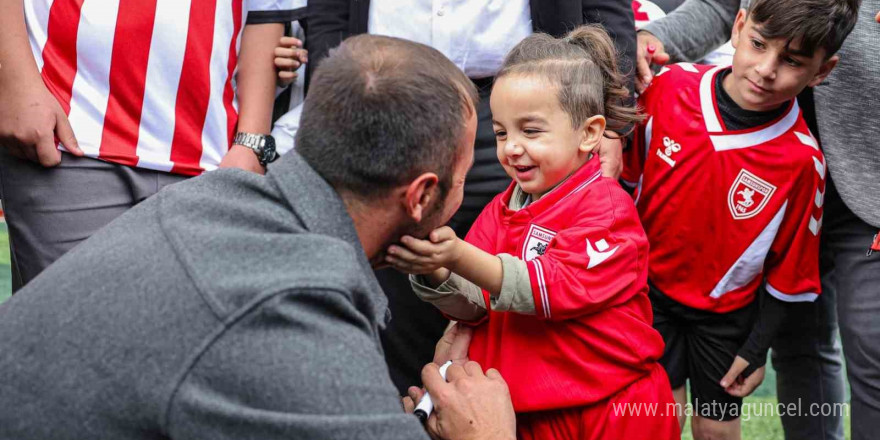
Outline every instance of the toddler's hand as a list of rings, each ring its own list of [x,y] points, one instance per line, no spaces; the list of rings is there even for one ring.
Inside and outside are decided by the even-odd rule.
[[[451,228],[444,226],[431,232],[427,240],[422,240],[409,236],[402,237],[400,245],[391,245],[387,252],[386,261],[399,271],[412,274],[427,274],[447,266],[458,258],[460,241]]]

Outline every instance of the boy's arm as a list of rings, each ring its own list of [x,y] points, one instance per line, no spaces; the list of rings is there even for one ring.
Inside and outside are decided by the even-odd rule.
[[[238,65],[237,84],[239,107],[238,132],[261,134],[269,134],[271,130],[271,121],[276,83],[275,79],[274,52],[277,43],[283,34],[283,24],[279,23],[246,25],[242,35],[240,55]],[[265,170],[252,150],[240,145],[233,145],[221,161],[220,167],[235,167],[263,174]]]
[[[743,377],[748,377],[757,369],[765,365],[768,351],[775,337],[789,316],[805,316],[809,313],[812,306],[810,303],[796,303],[782,301],[767,292],[766,288],[762,287],[759,292],[761,304],[757,319],[746,342],[740,349],[737,354],[749,363],[748,367],[742,373]]]

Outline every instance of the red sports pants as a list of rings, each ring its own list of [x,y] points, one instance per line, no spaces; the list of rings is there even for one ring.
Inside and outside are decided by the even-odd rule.
[[[517,414],[517,437],[521,440],[548,440],[552,439],[591,440],[663,440],[680,439],[680,431],[674,407],[674,401],[666,373],[658,363],[648,376],[633,383],[605,401],[588,406],[568,409]]]

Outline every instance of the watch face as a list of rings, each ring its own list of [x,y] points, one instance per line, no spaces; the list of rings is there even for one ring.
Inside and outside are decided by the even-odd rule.
[[[274,138],[270,135],[265,136],[265,142],[263,148],[263,161],[268,162],[266,163],[272,162],[278,158],[278,155],[276,151],[276,147]]]

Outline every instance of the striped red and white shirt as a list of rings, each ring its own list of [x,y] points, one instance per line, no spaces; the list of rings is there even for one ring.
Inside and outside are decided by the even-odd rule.
[[[119,164],[188,175],[196,175],[215,168],[230,147],[238,118],[235,77],[241,35],[244,24],[289,21],[296,16],[296,0],[24,0],[25,16],[31,47],[45,84],[66,112],[80,146],[87,156]]]

